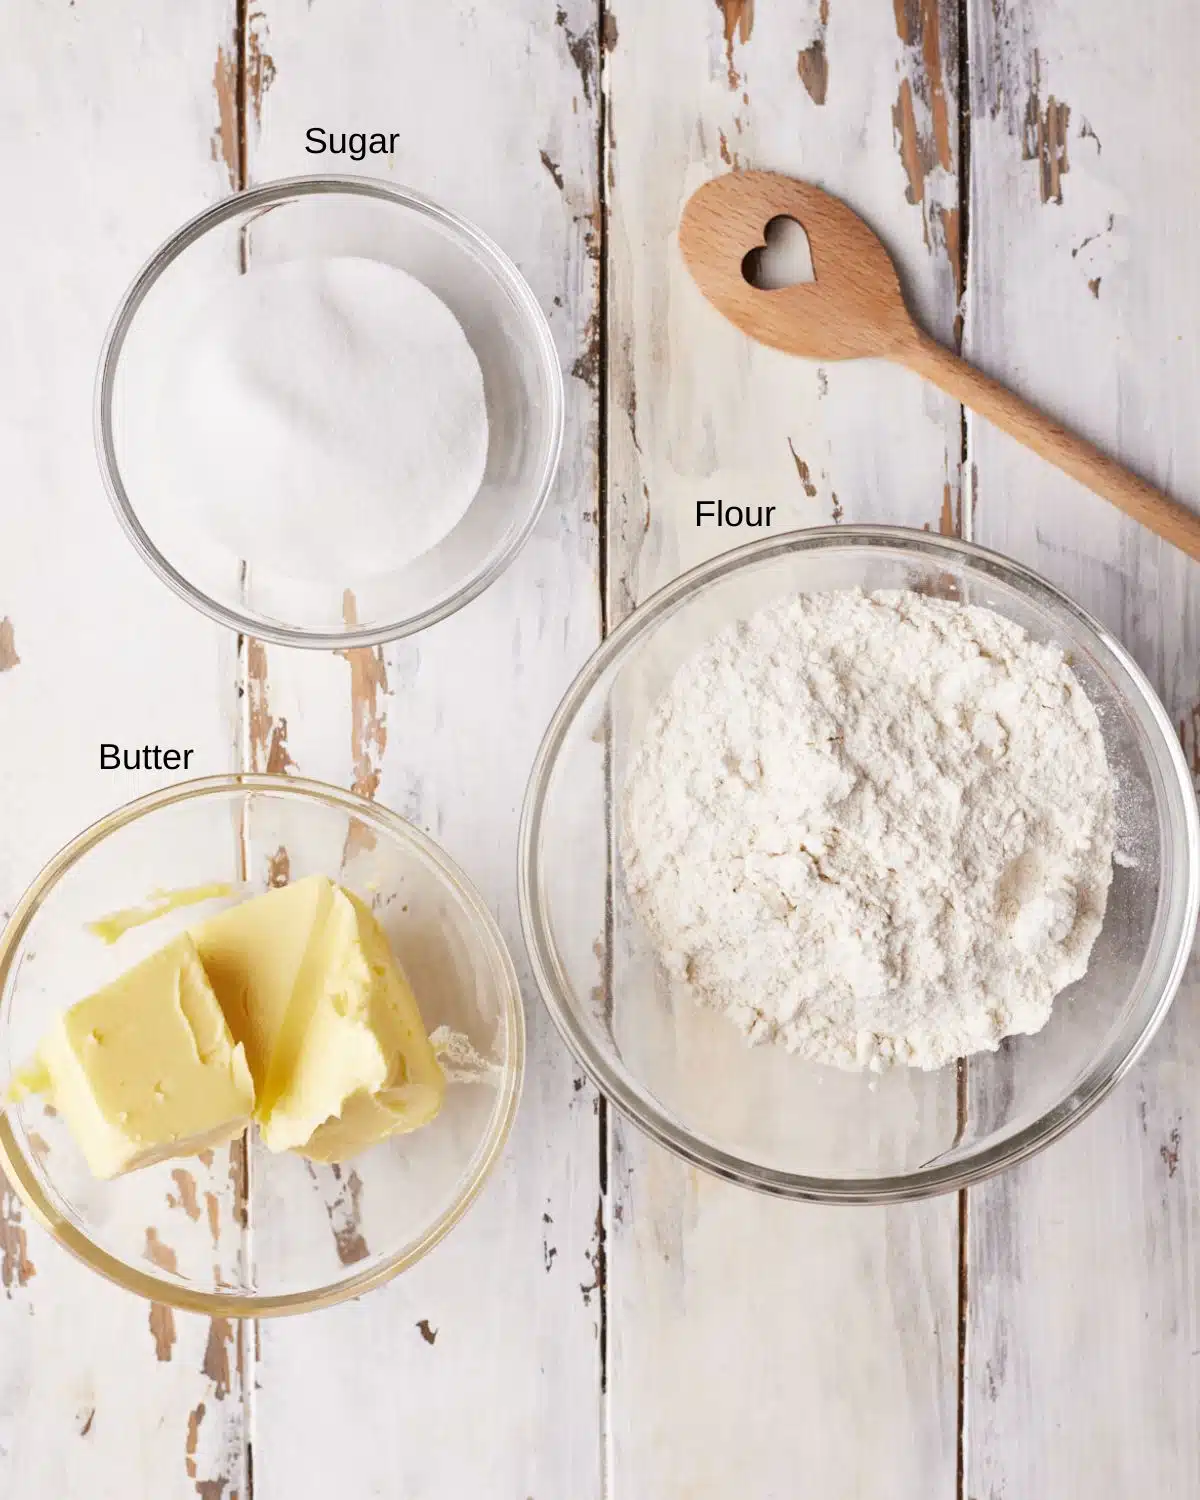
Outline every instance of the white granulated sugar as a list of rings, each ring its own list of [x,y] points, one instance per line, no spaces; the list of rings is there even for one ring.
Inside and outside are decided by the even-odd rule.
[[[905,592],[842,591],[788,599],[721,633],[682,666],[655,709],[625,781],[621,841],[626,880],[635,909],[657,939],[665,965],[704,1003],[726,1013],[753,1042],[772,1041],[817,1062],[877,1070],[897,1062],[930,1070],[1046,1024],[1056,992],[1082,976],[1102,924],[1113,867],[1114,791],[1095,710],[1057,646],[1034,642],[1019,626],[994,612]]]
[[[479,489],[487,461],[488,429],[483,379],[477,358],[451,310],[421,282],[397,268],[361,257],[329,257],[255,266],[201,306],[163,351],[161,377],[155,400],[156,485],[164,502],[187,509],[192,525],[243,559],[296,579],[339,583],[396,570],[436,545],[459,523]]]

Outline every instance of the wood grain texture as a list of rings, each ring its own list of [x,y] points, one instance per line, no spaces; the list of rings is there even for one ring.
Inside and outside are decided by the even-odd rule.
[[[692,194],[681,213],[679,239],[684,261],[701,291],[726,318],[753,340],[810,360],[827,361],[876,356],[901,363],[1194,558],[1200,559],[1200,517],[920,330],[908,314],[888,251],[863,220],[832,194],[777,172],[736,171],[711,179]],[[807,236],[815,272],[811,281],[761,288],[748,270],[751,258],[764,252],[764,234],[779,220],[799,224]]]
[[[1007,387],[978,370],[935,341],[923,336],[901,344],[897,357],[911,369],[969,407],[975,416],[983,418],[1041,458],[1116,506],[1121,511],[1192,558],[1200,561],[1200,515],[1153,485]]]
[[[224,0],[204,0],[181,9],[163,0],[134,0],[101,9],[66,4],[16,4],[0,10],[0,90],[5,102],[0,161],[13,208],[0,249],[6,294],[0,318],[0,479],[4,495],[0,574],[0,724],[4,738],[0,767],[0,919],[54,850],[110,808],[171,778],[99,771],[100,740],[193,747],[192,769],[202,775],[229,767],[234,737],[233,647],[218,629],[181,606],[135,556],[112,516],[96,468],[91,435],[91,387],[101,339],[116,302],[142,260],[180,221],[223,190],[210,145],[218,114],[212,83],[214,57],[231,38],[232,12]],[[32,1500],[76,1494],[104,1500],[151,1494],[164,1500],[246,1500],[242,1398],[236,1351],[206,1319],[160,1310],[96,1278],[28,1222],[14,1198],[0,1186],[0,1494]],[[225,1162],[189,1163],[146,1227],[149,1260],[231,1258],[238,1244]]]
[[[774,502],[779,530],[849,517],[954,528],[959,494],[960,409],[898,371],[870,362],[819,367],[752,344],[707,306],[683,267],[675,236],[681,208],[696,186],[730,165],[779,170],[826,185],[868,218],[899,259],[922,317],[945,338],[954,338],[956,272],[940,211],[956,212],[954,8],[801,6],[698,6],[677,0],[612,5],[616,45],[605,57],[609,196],[608,612],[612,623],[684,568],[752,536],[695,525],[699,500]],[[611,1492],[617,1496],[759,1497],[954,1496],[957,1410],[957,1212],[953,1199],[893,1210],[832,1211],[771,1201],[698,1175],[618,1121],[612,1122],[608,1212],[608,1431]],[[819,37],[826,84],[815,90],[797,61]],[[907,139],[893,125],[897,98],[905,100]]]
[[[1177,2],[1134,17],[1121,7],[1066,0],[998,6],[971,0],[972,177],[967,354],[1175,494],[1200,502],[1200,437],[1193,412],[1200,370],[1193,330],[1200,309],[1192,266],[1198,219],[1193,184],[1200,165],[1200,111],[1189,71],[1171,60],[1195,55],[1200,28],[1194,8]],[[1098,1113],[1050,1152],[970,1195],[967,1496],[977,1500],[1036,1494],[1088,1495],[1103,1500],[1143,1493],[1188,1500],[1200,1493],[1200,1361],[1198,1171],[1200,1043],[1194,970],[1151,1052]],[[1195,763],[1200,631],[1196,566],[981,423],[971,425],[971,457],[978,473],[976,537],[1036,567],[1092,611],[1131,648],[1162,695]]]
[[[596,423],[597,345],[597,36],[594,4],[429,5],[270,0],[256,14],[257,46],[272,80],[249,124],[248,164],[251,181],[307,170],[363,171],[418,188],[475,221],[516,260],[548,314],[567,378],[568,428],[561,477],[534,535],[506,574],[466,610],[417,638],[378,650],[323,655],[250,647],[249,751],[261,764],[285,744],[287,767],[372,794],[437,838],[476,881],[521,961],[514,878],[517,819],[528,769],[552,707],[599,637]],[[596,1099],[578,1078],[526,980],[530,1042],[526,1093],[502,1164],[476,1207],[432,1257],[362,1303],[261,1327],[254,1462],[256,1500],[308,1494],[589,1497],[600,1493],[600,1299],[595,1268],[599,1192]],[[311,126],[399,133],[395,156],[363,161],[305,155],[305,130]],[[347,1191],[330,1224],[349,1246],[357,1229],[354,1195]],[[599,909],[578,916],[595,938],[604,920]]]
[[[772,167],[824,183],[865,214],[896,256],[918,317],[949,345],[965,309],[965,353],[1158,484],[1200,499],[1194,255],[1200,110],[1188,70],[1200,24],[1181,0],[1144,14],[1082,0],[968,0],[971,126],[968,281],[958,304],[967,223],[959,197],[957,4],[900,0],[894,6],[609,0],[603,25],[591,0],[483,5],[271,0],[247,10],[240,42],[227,1],[124,0],[108,9],[21,0],[0,14],[0,81],[10,122],[0,152],[25,230],[4,237],[0,263],[23,294],[5,303],[0,438],[5,545],[0,547],[1,915],[57,844],[155,779],[98,772],[100,738],[190,744],[196,770],[294,768],[374,795],[432,832],[473,874],[519,955],[511,869],[524,775],[554,702],[599,635],[599,396],[606,396],[606,610],[611,624],[684,568],[748,537],[694,524],[699,500],[774,502],[779,527],[851,518],[961,529],[1030,563],[1082,601],[1131,646],[1164,695],[1200,782],[1200,634],[1195,567],[979,421],[967,424],[969,486],[963,487],[960,407],[882,365],[814,367],[747,344],[703,305],[683,271],[674,237],[681,203],[700,182],[733,165]],[[1048,1154],[970,1195],[964,1465],[958,1485],[958,1209],[953,1199],[886,1211],[822,1210],[771,1202],[696,1175],[614,1120],[601,1143],[595,1106],[526,985],[532,1044],[525,1103],[503,1164],[478,1206],[430,1260],[362,1303],[255,1331],[152,1307],[100,1282],[50,1244],[0,1184],[0,1495],[242,1500],[259,1500],[314,1494],[538,1497],[841,1498],[1200,1495],[1198,989],[1194,972],[1153,1052],[1103,1109]],[[143,255],[184,217],[230,184],[352,162],[303,154],[308,126],[401,132],[396,157],[359,166],[428,191],[482,224],[520,263],[550,316],[568,381],[568,441],[560,485],[527,551],[481,600],[415,642],[324,657],[235,642],[181,606],[147,574],[112,522],[93,467],[89,406],[93,361],[110,308]],[[228,1178],[219,1162],[209,1177],[184,1167],[145,1242],[151,1262],[229,1245]],[[358,1255],[359,1191],[348,1173],[328,1221],[340,1255]],[[265,851],[272,883],[287,879],[287,849]]]
[[[778,528],[827,523],[847,516],[953,528],[959,504],[960,408],[905,376],[868,365],[816,366],[755,346],[708,307],[683,270],[675,237],[681,208],[693,189],[728,166],[754,166],[803,176],[838,193],[879,232],[904,269],[914,310],[937,336],[953,340],[958,256],[941,231],[940,207],[956,198],[957,182],[938,164],[920,178],[918,199],[897,147],[892,111],[898,88],[908,86],[925,131],[928,99],[952,97],[956,73],[953,7],[946,5],[933,74],[884,8],[865,17],[830,7],[824,32],[831,79],[825,104],[815,105],[796,73],[795,53],[820,23],[821,7],[759,8],[749,40],[725,42],[721,10],[677,2],[663,5],[611,7],[616,46],[607,53],[610,142],[609,610],[613,624],[650,591],[686,568],[748,537],[694,524],[697,502],[752,496],[776,503]]]

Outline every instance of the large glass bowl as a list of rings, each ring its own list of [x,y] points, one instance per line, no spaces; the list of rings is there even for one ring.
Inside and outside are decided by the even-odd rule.
[[[1182,975],[1197,918],[1200,831],[1190,774],[1168,718],[1146,680],[1124,649],[1076,605],[1028,569],[970,544],[896,528],[840,527],[798,532],[756,542],[693,570],[649,599],[602,646],[571,687],[548,729],[533,771],[523,816],[519,874],[522,921],[541,993],[565,1040],[593,1081],[626,1116],[678,1155],[727,1179],[783,1196],[833,1202],[887,1202],[959,1188],[1031,1155],[1086,1115],[1138,1058],[1166,1014]],[[722,628],[785,595],[849,588],[918,590],[991,608],[1020,623],[1034,638],[1061,643],[1098,712],[1110,764],[1119,780],[1117,861],[1104,925],[1085,977],[1059,996],[1046,1029],[935,1073],[899,1068],[876,1076],[815,1065],[771,1046],[751,1048],[725,1018],[700,1006],[656,961],[653,943],[632,913],[616,848],[620,790],[651,709],[682,661]],[[600,944],[580,940],[580,930],[606,932]]]
[[[401,818],[344,790],[288,777],[233,775],[188,782],[146,796],[107,816],[55,856],[25,894],[0,938],[0,1097],[14,1069],[28,1059],[55,1014],[111,979],[184,929],[243,896],[310,874],[326,874],[371,905],[412,982],[428,1029],[446,1026],[468,1040],[478,1059],[449,1085],[443,1110],[428,1127],[386,1141],[343,1166],[328,1166],[265,1150],[255,1136],[197,1157],[167,1162],[106,1182],[94,1180],[62,1120],[34,1097],[0,1114],[0,1171],[52,1235],[96,1271],[153,1300],[216,1315],[257,1315],[300,1311],[359,1295],[421,1259],[465,1213],[497,1159],[516,1111],[524,1058],[523,1016],[515,973],[497,926],[466,878],[432,842]],[[115,911],[149,909],[159,893],[189,891],[214,883],[228,885],[230,894],[177,908],[106,943],[87,926]]]
[[[330,649],[385,641],[418,631],[456,611],[494,581],[520,550],[546,502],[558,463],[563,429],[563,380],[548,324],[529,287],[509,258],[473,226],[415,192],[368,178],[302,177],[268,183],[222,201],[186,223],[149,260],[125,294],[105,340],[96,388],[95,436],[103,477],[118,518],[142,558],[180,597],[230,628],[283,644]],[[163,352],[182,339],[195,311],[248,268],[307,256],[363,256],[402,269],[427,285],[456,315],[482,367],[489,426],[488,456],[482,486],[461,521],[432,549],[393,572],[301,582],[236,556],[162,490],[154,462]],[[343,507],[345,496],[332,494],[330,508]]]

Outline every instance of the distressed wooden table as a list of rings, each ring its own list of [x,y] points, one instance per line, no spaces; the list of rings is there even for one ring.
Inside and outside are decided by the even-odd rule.
[[[0,910],[10,907],[45,857],[92,818],[163,779],[99,771],[100,740],[196,746],[193,770],[294,769],[377,797],[432,832],[476,878],[519,955],[513,872],[518,808],[534,747],[559,694],[605,630],[680,570],[740,539],[694,522],[697,501],[753,496],[776,504],[776,526],[884,519],[973,537],[1030,563],[1085,604],[1131,647],[1162,693],[1200,775],[1200,613],[1195,566],[904,373],[872,365],[816,368],[752,347],[696,304],[673,239],[683,198],[711,173],[745,163],[811,176],[849,199],[887,238],[929,328],[1175,493],[1200,502],[1197,237],[1200,13],[1184,0],[1135,9],[1108,0],[449,0],[189,0],[12,0],[0,9],[0,157],[7,196],[0,323]],[[51,1244],[0,1186],[0,1495],[17,1500],[278,1500],[324,1496],[498,1500],[734,1500],[1200,1496],[1200,1117],[1200,1027],[1194,974],[1149,1056],[1098,1113],[1044,1156],[966,1195],[884,1210],[823,1210],[768,1201],[695,1175],[612,1117],[575,1072],[525,978],[532,1051],[522,1114],[502,1167],[466,1221],[428,1261],[359,1304],[257,1327],[170,1313],[103,1284]],[[178,604],[140,564],[109,515],[91,453],[89,385],[106,317],[147,250],[205,202],[251,181],[324,167],[368,171],[423,189],[475,220],[513,254],[549,314],[568,384],[568,437],[558,489],[524,554],[486,596],[416,641],[323,657],[237,640]],[[147,1241],[158,1256],[226,1233],[219,1193],[184,1173]],[[305,155],[307,129],[398,132],[395,152],[363,161]]]

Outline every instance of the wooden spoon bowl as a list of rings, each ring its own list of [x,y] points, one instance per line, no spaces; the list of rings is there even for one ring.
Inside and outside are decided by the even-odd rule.
[[[878,236],[843,201],[810,184],[766,172],[736,172],[706,183],[687,201],[681,222],[680,242],[687,267],[706,298],[732,322],[759,342],[805,358],[825,361],[882,355],[886,349],[899,349],[918,333],[906,308],[894,263]],[[745,279],[745,259],[765,243],[766,224],[781,216],[796,220],[808,236],[815,280],[765,292]]]

